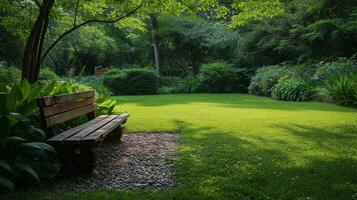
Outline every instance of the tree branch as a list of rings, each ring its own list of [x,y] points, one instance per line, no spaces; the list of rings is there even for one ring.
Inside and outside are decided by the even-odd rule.
[[[74,19],[73,26],[74,28],[76,25],[77,16],[78,12],[79,2],[81,0],[77,0],[75,11]]]
[[[106,23],[106,24],[118,22],[119,21],[134,14],[143,4],[143,2],[141,2],[141,4],[131,11],[122,16],[117,18],[117,19],[110,20],[92,19],[84,22],[78,25],[73,26],[72,28],[66,31],[55,40],[45,52],[41,59],[41,62],[43,62],[46,57],[51,50],[53,49],[56,44],[66,36],[72,32],[78,29],[83,26],[87,25],[91,23]]]

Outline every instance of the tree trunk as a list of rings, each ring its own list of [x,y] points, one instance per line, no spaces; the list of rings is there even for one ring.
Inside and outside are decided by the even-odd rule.
[[[40,12],[36,21],[34,25],[26,42],[23,59],[22,66],[22,78],[27,80],[31,83],[35,83],[38,79],[41,65],[41,60],[43,44],[47,30],[49,18],[50,11],[54,4],[56,0],[43,0],[43,2],[40,6]]]
[[[150,15],[150,19],[152,26],[152,43],[154,52],[155,62],[156,69],[158,74],[160,75],[161,70],[160,67],[160,61],[159,44],[158,26],[158,22],[157,19],[155,15]]]

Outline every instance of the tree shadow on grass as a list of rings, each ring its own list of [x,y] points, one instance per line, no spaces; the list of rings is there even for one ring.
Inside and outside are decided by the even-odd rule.
[[[332,155],[309,154],[309,152],[300,152],[301,155],[289,152],[289,149],[294,151],[300,144],[291,144],[282,140],[272,140],[264,137],[244,139],[237,134],[223,131],[213,127],[205,126],[196,126],[186,121],[175,120],[176,127],[181,133],[182,146],[179,151],[179,158],[177,162],[177,176],[182,183],[182,187],[177,194],[181,194],[183,189],[186,195],[198,196],[202,199],[300,199],[351,199],[357,191],[357,173],[356,156],[338,154],[337,149],[340,144],[339,139],[348,140],[357,139],[350,132],[345,134],[344,131],[352,131],[354,127],[337,129],[327,137],[324,130],[305,127],[304,128],[317,135],[311,136],[306,132],[301,133],[301,126],[297,132],[295,127],[276,127],[285,129],[287,133],[300,138],[301,142],[308,141],[315,142],[322,154],[327,150]],[[328,144],[319,144],[320,135],[322,140],[328,140]],[[336,144],[336,149],[330,146]]]
[[[226,107],[244,109],[267,109],[278,110],[293,111],[314,110],[319,111],[340,112],[344,112],[357,113],[355,109],[344,107],[326,103],[308,102],[295,102],[277,101],[270,98],[250,95],[244,94],[192,94],[188,95],[180,94],[175,95],[159,95],[137,96],[125,98],[126,97],[119,97],[118,100],[120,102],[136,104],[140,106],[157,106],[180,105],[184,105],[197,103],[206,104],[211,104],[218,107]]]
[[[281,129],[285,132],[289,134],[297,137],[304,141],[313,142],[318,148],[322,148],[325,150],[332,149],[336,149],[338,145],[340,151],[346,150],[347,147],[353,148],[357,148],[357,125],[341,125],[325,128],[318,128],[304,125],[296,124],[288,124],[290,125],[280,124],[282,125],[277,125],[272,128],[276,128]]]
[[[203,126],[180,120],[174,120],[175,125],[180,132],[181,147],[178,152],[176,177],[181,183],[178,188],[167,190],[126,190],[94,191],[77,194],[64,194],[54,197],[68,199],[183,199],[299,199],[336,199],[340,200],[347,199],[357,199],[357,169],[355,149],[356,134],[356,126],[348,126],[330,127],[328,131],[324,129],[298,125],[278,125],[274,128],[281,129],[293,139],[294,143],[283,138],[279,139],[273,139],[266,137],[253,135],[248,138],[235,133],[224,131],[211,126]],[[47,190],[43,193],[26,191],[22,193],[15,193],[4,199],[49,199],[53,194]],[[308,151],[304,152],[304,145],[311,148],[311,150],[317,149],[321,154],[315,154]],[[342,148],[342,152],[338,151]]]

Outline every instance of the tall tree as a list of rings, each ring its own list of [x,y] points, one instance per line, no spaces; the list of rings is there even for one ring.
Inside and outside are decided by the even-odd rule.
[[[158,27],[159,29],[158,21],[156,15],[152,14],[150,15],[150,19],[152,27],[152,43],[154,54],[155,64],[157,72],[160,76],[160,61],[159,40]]]
[[[10,29],[14,29],[12,22],[21,20],[30,14],[37,17],[27,36],[22,65],[23,71],[23,78],[28,80],[32,83],[38,80],[41,64],[49,53],[64,37],[82,27],[90,24],[99,23],[114,24],[118,27],[129,26],[137,27],[141,25],[141,21],[151,17],[149,16],[154,13],[160,13],[160,15],[171,15],[194,14],[197,12],[210,10],[220,16],[224,16],[228,14],[229,9],[218,0],[150,0],[125,0],[121,1],[111,0],[101,0],[97,1],[87,0],[65,0],[61,1],[51,0],[21,0],[17,1],[0,1],[1,11],[7,13],[1,19],[1,23]],[[281,13],[282,7],[279,0],[246,0],[242,1],[236,0],[231,3],[230,7],[237,12],[230,14],[232,27],[242,24],[246,21],[252,19],[260,19],[264,17],[271,17]],[[69,25],[72,20],[72,25],[68,28],[53,41],[45,41],[48,30],[49,24],[55,26],[57,20]],[[49,43],[48,48],[44,50],[45,43]],[[32,21],[29,17],[28,21]]]

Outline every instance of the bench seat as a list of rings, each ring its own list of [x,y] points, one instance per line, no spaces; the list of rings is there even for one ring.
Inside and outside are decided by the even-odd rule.
[[[48,143],[55,146],[60,145],[67,145],[65,144],[72,145],[96,145],[109,133],[110,133],[117,128],[126,121],[129,115],[127,113],[122,115],[103,115],[96,117],[96,118],[78,126],[70,129],[51,138],[47,140]]]

